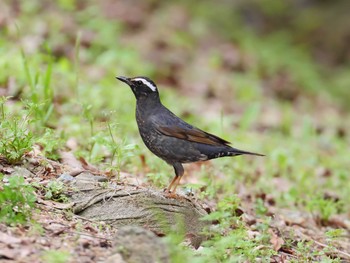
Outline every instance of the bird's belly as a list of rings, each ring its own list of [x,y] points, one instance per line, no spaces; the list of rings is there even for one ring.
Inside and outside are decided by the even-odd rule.
[[[191,143],[187,141],[168,136],[162,135],[157,132],[143,131],[140,128],[140,133],[144,143],[150,151],[165,161],[170,164],[178,163],[185,163],[208,160],[207,156],[202,154],[197,148],[196,150],[195,144]]]

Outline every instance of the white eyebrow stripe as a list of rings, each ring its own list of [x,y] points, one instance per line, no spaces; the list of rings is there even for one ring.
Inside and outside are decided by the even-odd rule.
[[[146,80],[142,78],[136,78],[132,80],[144,82],[142,83],[149,87],[152,91],[156,91],[157,89],[153,84]]]

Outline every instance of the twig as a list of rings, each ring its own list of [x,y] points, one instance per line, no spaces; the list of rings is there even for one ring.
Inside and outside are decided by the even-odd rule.
[[[109,241],[113,241],[113,239],[104,237],[97,236],[85,233],[84,232],[74,231],[68,230],[70,231],[68,231],[65,233],[76,234],[86,236],[99,239]]]
[[[334,251],[347,257],[350,259],[350,254],[346,252],[340,250],[334,247],[331,248],[334,250]],[[330,248],[331,247],[327,245],[315,240],[311,240],[316,244],[322,247],[326,248]]]
[[[73,217],[75,217],[79,219],[87,221],[93,223],[97,223],[100,221],[90,219],[76,214],[73,214]]]
[[[316,244],[324,248],[330,248],[334,250],[334,252],[338,253],[350,259],[350,254],[346,252],[340,250],[334,247],[329,247],[331,246],[327,245],[315,240],[309,236],[308,236],[305,234],[301,232],[299,233],[304,236],[307,239],[314,242]]]

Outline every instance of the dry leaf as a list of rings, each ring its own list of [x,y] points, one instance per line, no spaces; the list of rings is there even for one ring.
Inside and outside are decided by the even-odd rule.
[[[271,229],[270,228],[268,232],[269,232],[271,236],[270,241],[271,245],[272,243],[273,248],[275,251],[279,251],[283,244],[284,244],[284,240],[280,237]]]
[[[94,166],[86,161],[83,157],[79,157],[79,161],[81,162],[82,166],[85,170],[90,171],[90,172],[95,174],[98,173],[96,174],[101,174],[101,172]]]

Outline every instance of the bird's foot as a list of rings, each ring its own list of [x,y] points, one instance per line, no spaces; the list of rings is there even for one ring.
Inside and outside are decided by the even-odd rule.
[[[164,196],[168,198],[172,198],[175,199],[179,196],[175,193],[177,192],[172,192],[168,190],[170,189],[164,189],[163,193],[164,191]]]
[[[165,192],[164,195],[165,197],[173,199],[178,199],[180,196],[175,193],[169,192]]]
[[[167,198],[179,200],[183,200],[187,198],[183,196],[176,193],[177,192],[173,192],[167,191],[165,190],[164,192],[164,196]]]

